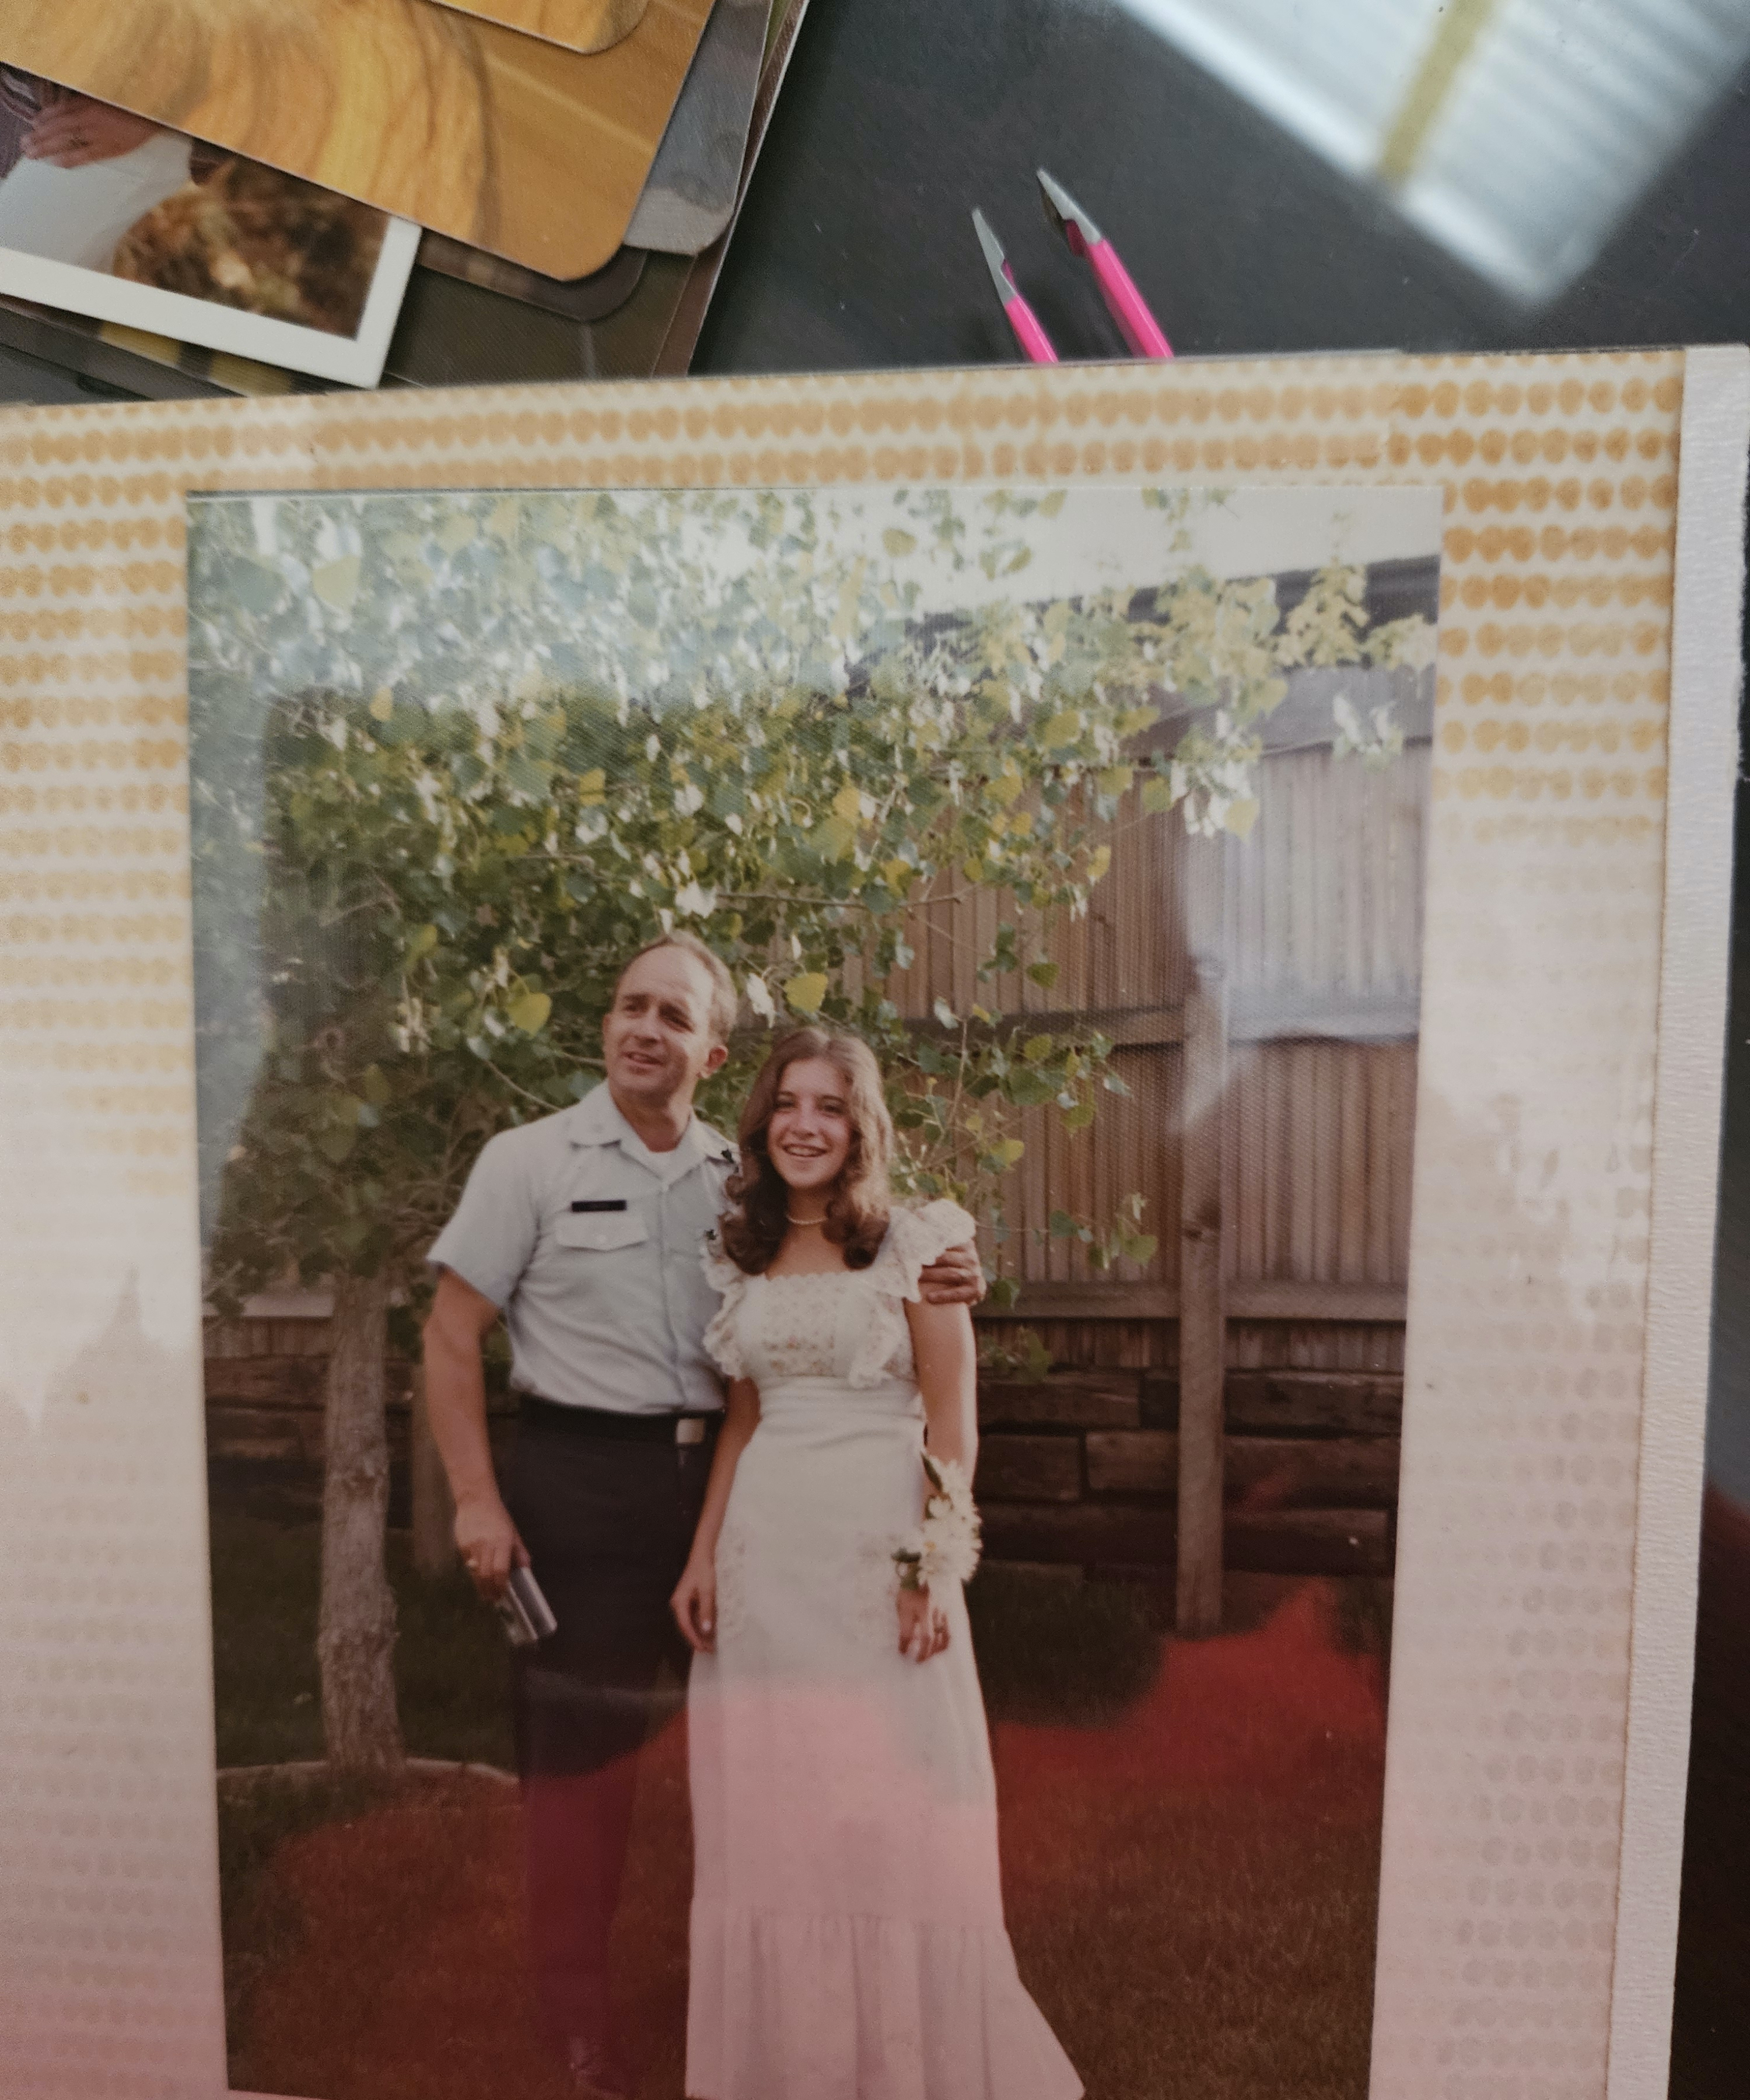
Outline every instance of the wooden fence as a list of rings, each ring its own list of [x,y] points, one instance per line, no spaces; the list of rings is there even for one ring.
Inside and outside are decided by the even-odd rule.
[[[1040,1380],[980,1379],[981,1458],[976,1485],[992,1559],[1088,1567],[1171,1582],[1175,1562],[1179,1462],[1178,1379],[1171,1370],[1064,1370]],[[1225,1566],[1259,1573],[1385,1577],[1391,1570],[1400,1381],[1395,1374],[1245,1369],[1227,1374]],[[320,1487],[328,1337],[325,1299],[315,1293],[236,1321],[209,1323],[205,1362],[208,1451],[218,1473],[271,1480],[314,1515]],[[389,1362],[389,1434],[395,1520],[413,1525],[417,1555],[429,1569],[447,1564],[447,1504],[429,1440],[418,1432],[418,1373],[409,1361]],[[489,1404],[494,1450],[506,1451],[514,1424],[514,1398],[499,1392]]]
[[[1113,832],[1113,862],[1086,917],[1056,936],[1057,979],[1047,994],[1022,977],[981,987],[973,973],[1000,920],[1021,916],[994,894],[927,902],[918,911],[914,963],[893,988],[903,1013],[924,1026],[939,999],[959,1012],[975,1001],[1050,1026],[1091,1022],[1111,1039],[1129,1098],[1106,1101],[1089,1130],[1068,1135],[1049,1110],[1029,1118],[1005,1247],[988,1251],[1020,1284],[1014,1307],[982,1317],[993,1341],[1030,1329],[1057,1364],[1084,1372],[1135,1372],[1125,1426],[1087,1427],[1075,1468],[1066,1450],[1028,1450],[1085,1508],[1072,1517],[994,1521],[994,1538],[1044,1546],[1105,1540],[1100,1559],[1174,1562],[1180,1630],[1196,1634],[1219,1624],[1223,1567],[1272,1564],[1298,1551],[1303,1566],[1378,1565],[1389,1552],[1407,1268],[1432,675],[1320,670],[1291,674],[1288,697],[1267,722],[1250,836],[1193,838],[1176,813],[1144,816],[1133,794]],[[1096,1275],[1077,1241],[1049,1233],[1054,1210],[1099,1221],[1135,1190],[1160,1248],[1153,1261]],[[1364,719],[1388,702],[1406,739],[1402,756],[1379,765],[1333,753],[1333,699],[1341,691]],[[1255,1403],[1258,1392],[1322,1392],[1323,1406],[1289,1409],[1290,1436],[1325,1450],[1276,1449]],[[986,1396],[981,1410],[993,1426],[987,1499],[1022,1453],[1007,1444],[1010,1402]],[[1170,1501],[1171,1530],[1113,1515],[1127,1493]],[[1144,1394],[1173,1376],[1172,1427],[1143,1422]],[[1280,1505],[1324,1501],[1316,1522]]]
[[[1059,977],[1048,993],[1021,976],[977,982],[976,961],[1000,921],[1025,917],[998,893],[921,906],[915,915],[914,963],[890,987],[902,1013],[926,1026],[939,999],[960,1013],[976,1002],[1044,1026],[1095,1026],[1114,1043],[1113,1065],[1131,1098],[1104,1097],[1093,1127],[1067,1135],[1051,1110],[1034,1112],[1007,1207],[1012,1240],[998,1259],[1020,1279],[1023,1317],[1139,1323],[1177,1319],[1186,1131],[1214,1116],[1220,1129],[1222,1275],[1242,1317],[1369,1324],[1402,1319],[1422,930],[1423,823],[1430,765],[1424,706],[1405,705],[1401,677],[1392,682],[1412,735],[1402,757],[1378,770],[1330,754],[1330,692],[1346,690],[1363,705],[1377,704],[1383,674],[1297,673],[1289,698],[1267,721],[1256,823],[1250,838],[1191,839],[1176,812],[1143,816],[1133,792],[1113,832],[1113,862],[1084,919],[1060,929],[1051,946]],[[1098,1218],[1135,1189],[1162,1245],[1155,1262],[1095,1277],[1076,1244],[1045,1233],[1053,1209]]]

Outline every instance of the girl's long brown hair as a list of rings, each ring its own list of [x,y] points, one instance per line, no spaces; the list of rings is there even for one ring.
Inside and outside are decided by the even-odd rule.
[[[727,1255],[747,1273],[764,1273],[776,1256],[786,1234],[789,1187],[770,1160],[767,1136],[786,1070],[797,1061],[821,1058],[832,1064],[844,1080],[852,1138],[847,1161],[829,1194],[824,1234],[844,1250],[848,1268],[865,1268],[874,1260],[886,1233],[891,1207],[889,1171],[895,1138],[877,1061],[867,1045],[855,1036],[816,1025],[794,1029],[778,1040],[752,1084],[738,1132],[743,1165],[726,1185],[732,1207],[720,1220],[721,1242]]]

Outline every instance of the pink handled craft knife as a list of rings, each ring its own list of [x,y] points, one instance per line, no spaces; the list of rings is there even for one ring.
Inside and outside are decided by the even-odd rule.
[[[1164,360],[1174,355],[1170,344],[1137,289],[1112,245],[1067,191],[1042,168],[1036,173],[1047,219],[1062,236],[1073,253],[1089,262],[1104,302],[1134,355],[1143,358]]]
[[[1056,351],[1040,323],[1020,292],[1003,249],[981,212],[975,209],[972,214],[976,232],[1007,320],[1024,355],[1032,362],[1047,364],[1059,362]]]

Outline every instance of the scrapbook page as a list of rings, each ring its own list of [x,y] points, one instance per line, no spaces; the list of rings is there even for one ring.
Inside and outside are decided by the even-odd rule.
[[[38,413],[0,424],[7,529],[3,1177],[10,1360],[0,1493],[28,1575],[7,1598],[6,1924],[35,2009],[5,2045],[37,2086],[321,2094],[804,2091],[817,2074],[900,2080],[920,2052],[1010,2093],[1654,2093],[1675,1912],[1733,765],[1747,367],[1735,351],[1589,358],[1336,360],[693,384]],[[456,1553],[490,1575],[444,1299],[483,1312],[467,1390],[558,1631],[515,1648]],[[606,1467],[665,1497],[664,1550],[603,1548],[638,1640],[580,1646],[566,1485]],[[797,1231],[850,1146],[882,1168],[866,1275],[751,1250],[768,1172]],[[668,1350],[671,1422],[580,1442],[585,1413],[649,1414],[639,1395],[565,1384]],[[969,1239],[987,1279],[971,1317],[910,1295]],[[969,1461],[981,1559],[950,1467],[924,1510],[923,1436]],[[556,1317],[610,1321],[610,1340],[555,1352],[532,1308],[553,1284]],[[699,1110],[672,1155],[638,1137],[662,1088]],[[755,1405],[716,1533],[692,1524]],[[941,1555],[923,1606],[904,1569]]]

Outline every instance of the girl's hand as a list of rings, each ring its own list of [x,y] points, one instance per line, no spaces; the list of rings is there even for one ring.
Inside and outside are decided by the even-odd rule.
[[[920,1663],[942,1652],[949,1645],[950,1634],[946,1614],[933,1603],[928,1588],[900,1589],[897,1593],[898,1644],[901,1653]]]
[[[716,1615],[716,1587],[714,1562],[689,1563],[671,1599],[671,1607],[682,1635],[696,1653],[714,1653]]]

